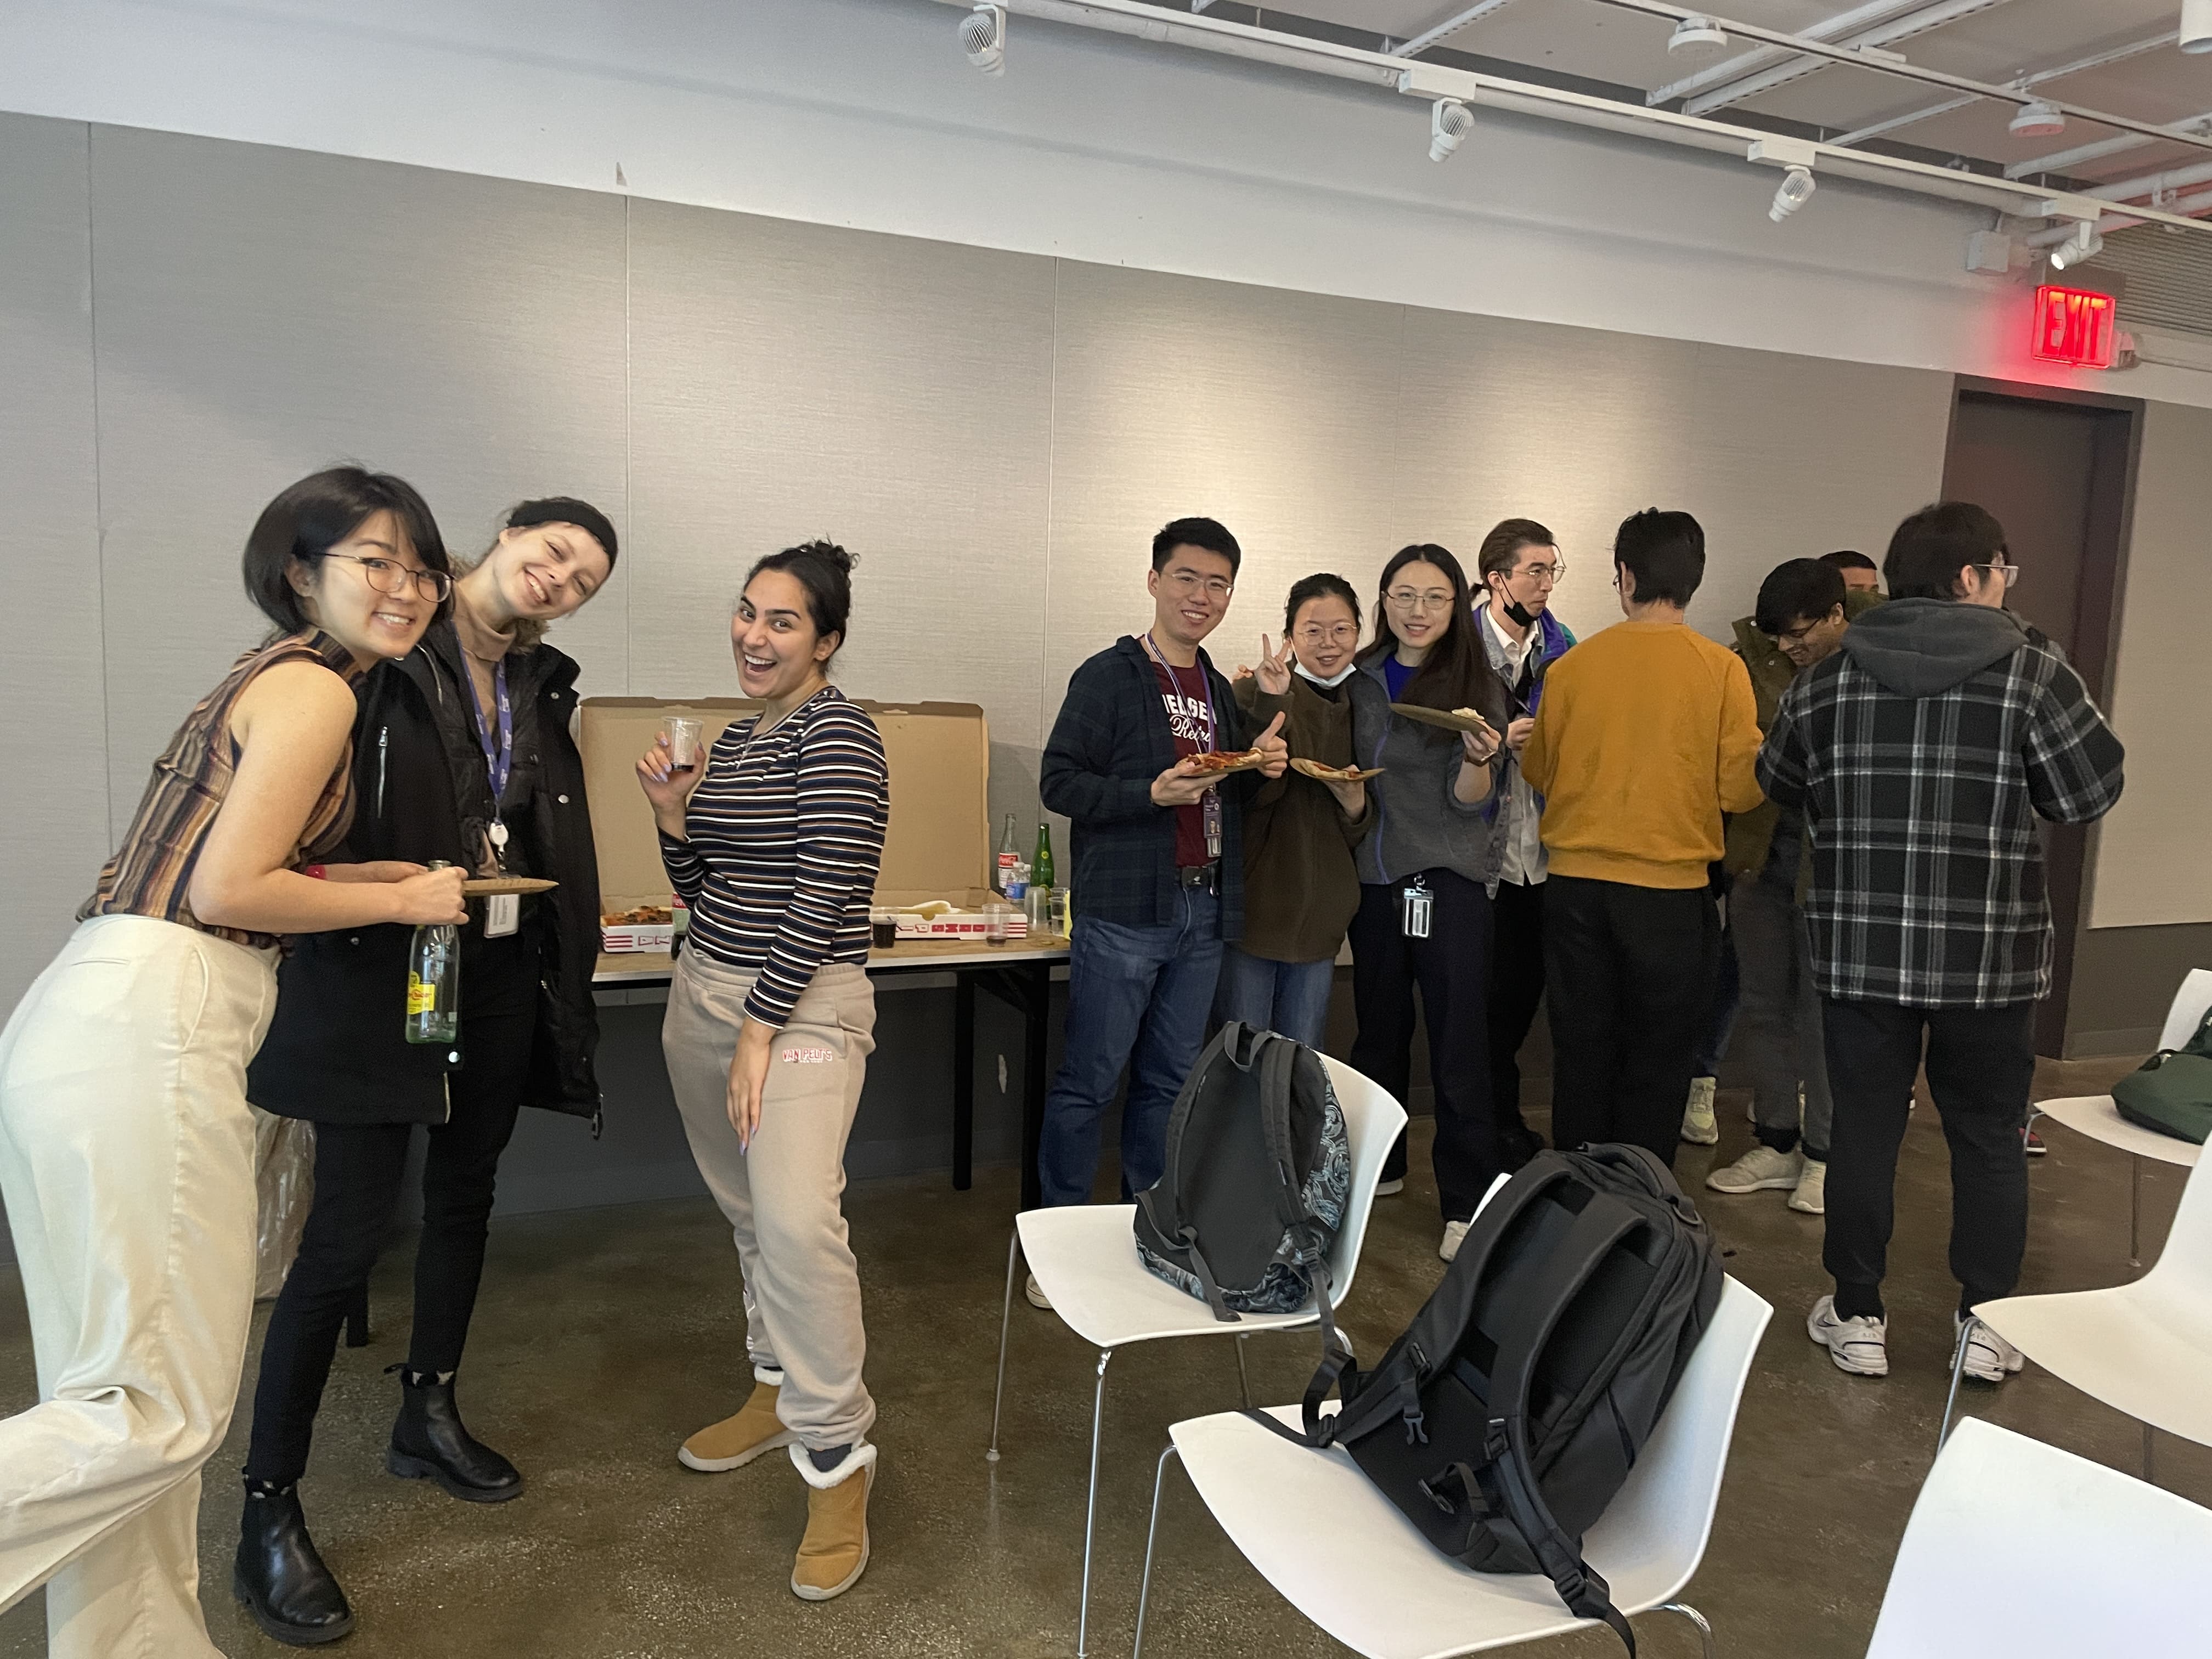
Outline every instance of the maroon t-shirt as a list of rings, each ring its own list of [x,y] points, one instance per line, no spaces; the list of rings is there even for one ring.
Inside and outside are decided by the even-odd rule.
[[[1211,751],[1215,746],[1212,712],[1207,698],[1204,666],[1177,670],[1154,657],[1152,662],[1179,757]],[[1197,866],[1212,861],[1206,848],[1202,805],[1194,804],[1176,808],[1176,863],[1180,866]]]

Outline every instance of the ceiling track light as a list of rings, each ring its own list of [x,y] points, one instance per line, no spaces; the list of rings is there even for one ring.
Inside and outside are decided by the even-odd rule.
[[[959,22],[960,46],[970,64],[988,76],[1003,76],[1005,69],[1004,51],[1006,32],[1006,14],[1004,6],[985,3],[975,5],[971,13]]]
[[[2194,54],[2212,53],[2212,0],[2182,0],[2178,44],[2183,52]]]
[[[2053,270],[2060,272],[2094,258],[2104,250],[2104,240],[2093,223],[2084,220],[2076,222],[2073,234],[2068,240],[2051,247],[2048,258]]]
[[[2063,112],[2051,101],[2039,99],[2020,106],[2008,124],[2008,131],[2015,137],[2040,139],[2056,137],[2065,131],[2066,121]]]
[[[1796,212],[1812,198],[1818,186],[1812,170],[1806,166],[1791,166],[1786,170],[1783,181],[1775,192],[1769,211],[1770,221],[1778,223]]]
[[[1667,50],[1670,54],[1685,53],[1705,55],[1726,48],[1729,37],[1708,18],[1701,15],[1689,15],[1680,21],[1667,41]]]
[[[1468,106],[1458,100],[1446,98],[1436,100],[1432,106],[1431,142],[1429,154],[1431,162],[1442,162],[1458,149],[1473,127],[1474,118]]]

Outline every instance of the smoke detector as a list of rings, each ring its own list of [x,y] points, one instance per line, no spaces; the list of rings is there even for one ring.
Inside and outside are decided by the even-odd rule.
[[[2026,138],[2045,138],[2059,136],[2065,129],[2065,117],[2056,105],[2047,100],[2037,100],[2019,107],[2008,123],[2008,131],[2014,137]]]

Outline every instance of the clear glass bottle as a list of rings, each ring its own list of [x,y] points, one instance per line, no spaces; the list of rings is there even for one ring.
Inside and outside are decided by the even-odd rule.
[[[1010,811],[1006,816],[1002,838],[998,850],[994,874],[994,886],[1002,894],[1007,890],[1019,853],[1016,840],[1015,815]]]
[[[405,1036],[410,1043],[452,1043],[458,1039],[460,961],[458,927],[454,924],[418,925],[412,937],[407,985]],[[432,861],[430,869],[449,867],[445,860]]]

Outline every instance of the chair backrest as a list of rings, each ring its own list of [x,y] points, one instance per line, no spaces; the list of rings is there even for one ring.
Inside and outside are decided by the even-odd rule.
[[[2079,1655],[2178,1655],[2212,1653],[2212,1601],[2204,1592],[2205,1562],[2212,1558],[2212,1513],[2159,1488],[1972,1417],[1958,1423],[1916,1501],[1889,1581],[1867,1659],[1917,1659],[1936,1653],[2001,1654],[2011,1659],[2075,1659]]]
[[[1323,1054],[1321,1058],[1345,1118],[1352,1170],[1346,1214],[1336,1237],[1330,1263],[1332,1305],[1340,1305],[1352,1289],[1381,1172],[1391,1148],[1408,1120],[1403,1107],[1382,1087],[1340,1060]]]
[[[1584,1540],[1584,1556],[1618,1586],[1637,1585],[1638,1600],[1664,1601],[1680,1589],[1695,1572],[1709,1539],[1738,1408],[1755,1353],[1773,1311],[1771,1305],[1733,1277],[1726,1277],[1711,1325],[1694,1351],[1668,1405],[1625,1483]]]
[[[2190,970],[2177,991],[2158,1044],[2160,1049],[2179,1048],[2192,1036],[2209,1009],[2212,1009],[2212,969],[2200,968]]]
[[[2202,1158],[2188,1173],[2184,1190],[2159,1257],[2138,1284],[2148,1290],[2155,1279],[2159,1291],[2186,1295],[2201,1304],[2212,1307],[2212,1157]]]

